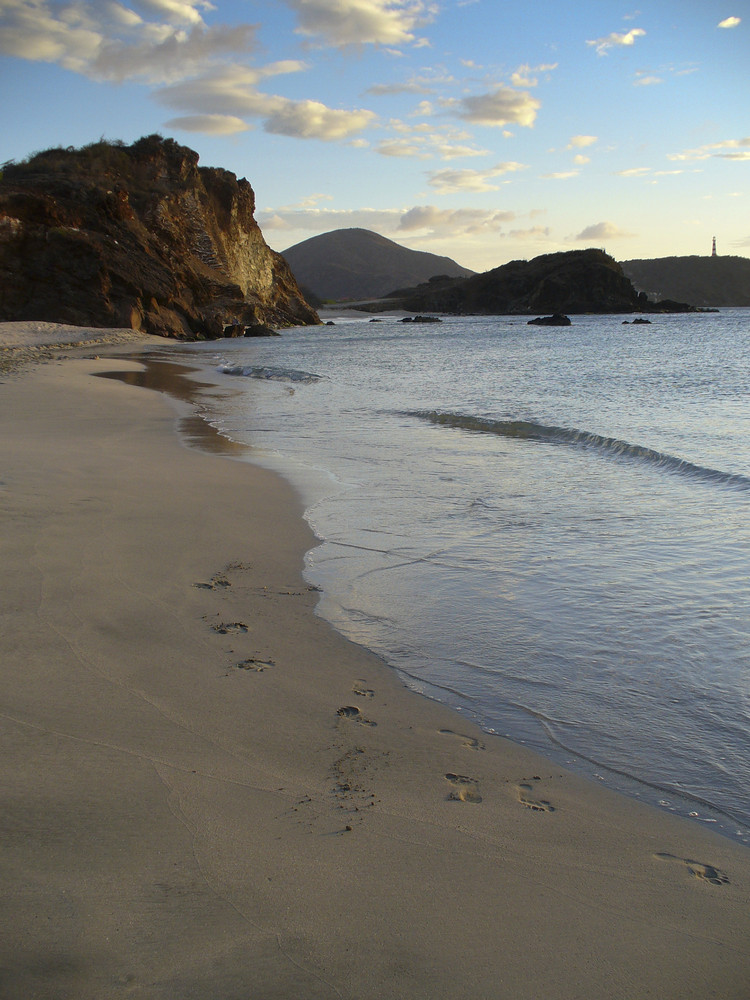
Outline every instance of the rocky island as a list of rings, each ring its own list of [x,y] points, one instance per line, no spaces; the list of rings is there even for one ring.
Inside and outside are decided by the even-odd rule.
[[[591,249],[542,255],[529,261],[514,261],[480,274],[461,279],[434,279],[408,292],[397,292],[399,305],[411,311],[424,311],[460,314],[504,315],[659,312],[693,312],[693,306],[671,301],[651,302],[645,293],[637,292],[619,264],[602,250]]]
[[[223,169],[198,166],[198,153],[171,140],[153,134],[129,145],[101,141],[80,149],[49,149],[21,163],[5,164],[0,179],[0,321],[34,320],[95,327],[123,327],[168,337],[202,339],[268,332],[270,328],[320,323],[319,317],[305,300],[284,258],[269,248],[254,217],[255,197],[250,183]]]

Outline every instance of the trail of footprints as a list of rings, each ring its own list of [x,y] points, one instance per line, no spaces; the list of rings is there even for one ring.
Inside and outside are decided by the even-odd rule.
[[[364,789],[360,781],[367,769],[365,749],[355,746],[347,750],[334,762],[332,776],[335,781],[332,794],[339,800],[339,807],[358,813],[361,805],[373,806],[377,800],[375,794]],[[685,866],[693,877],[712,885],[721,886],[731,884],[726,872],[711,865],[665,852],[653,854],[655,859],[671,862]],[[449,787],[447,800],[479,805],[483,800],[478,780],[472,777],[448,771],[443,776]],[[532,812],[554,813],[557,809],[549,800],[536,796],[535,785],[542,780],[538,774],[529,779],[522,779],[516,786],[517,801]],[[193,584],[197,589],[220,591],[232,586],[227,574],[250,568],[246,563],[233,563],[206,581]],[[376,722],[366,717],[356,705],[345,705],[336,710],[340,720],[370,727],[378,726]],[[270,657],[254,655],[234,664],[234,668],[259,673],[276,664]],[[251,630],[245,622],[210,622],[211,630],[220,635],[245,635]],[[448,729],[440,729],[440,734],[460,741],[462,748],[476,751],[485,750],[484,744],[476,738]],[[352,692],[356,697],[367,699],[374,698],[374,693],[365,680],[359,680],[353,685]],[[297,596],[298,592],[284,591],[283,596]],[[342,832],[352,831],[351,824],[347,824]],[[205,614],[204,619],[208,622],[210,616]],[[312,803],[308,795],[304,801]]]
[[[208,581],[200,581],[193,584],[196,589],[219,592],[232,587],[232,583],[228,576],[232,573],[241,572],[250,568],[249,564],[242,562],[234,562],[227,565],[224,570],[214,574]],[[212,615],[204,615],[203,620],[207,622],[212,631],[219,635],[241,636],[250,633],[251,629],[247,623],[240,621],[223,621],[219,613]],[[276,665],[275,660],[258,653],[247,657],[233,664],[234,669],[259,673]],[[214,621],[209,621],[213,617],[220,620]]]

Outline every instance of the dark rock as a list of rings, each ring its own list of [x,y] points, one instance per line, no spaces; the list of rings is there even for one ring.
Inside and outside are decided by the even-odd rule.
[[[443,321],[439,318],[441,317],[417,315],[413,317],[403,317],[401,321],[405,323],[409,322],[414,323],[439,323]]]
[[[571,319],[565,315],[557,314],[552,315],[543,317],[539,317],[528,321],[527,325],[550,326],[571,326]]]
[[[245,327],[243,335],[245,337],[269,337],[278,336],[278,332],[274,329],[264,324],[253,324]]]
[[[0,182],[0,321],[37,320],[100,327],[128,327],[163,336],[197,339],[221,338],[228,328],[243,336],[247,327],[305,325],[319,322],[316,312],[307,304],[283,258],[268,247],[254,218],[255,197],[249,182],[223,169],[198,167],[198,154],[170,139],[150,135],[129,146],[102,141],[80,149],[52,149],[34,156],[24,163],[5,165]]]

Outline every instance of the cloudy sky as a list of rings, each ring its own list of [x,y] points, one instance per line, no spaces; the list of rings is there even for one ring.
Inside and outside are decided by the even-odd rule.
[[[160,133],[198,150],[203,165],[224,167],[248,179],[256,191],[257,215],[268,243],[278,251],[324,231],[355,226],[371,229],[412,248],[444,254],[477,271],[547,252],[601,246],[618,259],[709,253],[714,235],[721,254],[750,254],[750,0],[643,0],[637,7],[611,0],[168,0],[0,0],[0,161],[20,159],[39,149]]]

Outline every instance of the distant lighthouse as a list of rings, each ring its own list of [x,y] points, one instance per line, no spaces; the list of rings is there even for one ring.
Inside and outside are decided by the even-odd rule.
[[[712,257],[716,257],[717,256],[716,245],[716,237],[714,236],[712,240],[712,251],[711,255]]]

